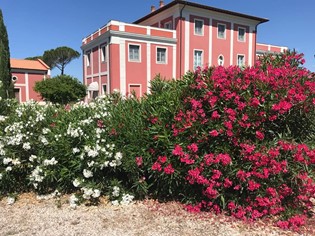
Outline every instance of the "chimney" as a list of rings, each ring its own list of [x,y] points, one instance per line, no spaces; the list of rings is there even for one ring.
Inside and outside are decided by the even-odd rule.
[[[160,8],[164,6],[164,0],[160,0],[159,6]]]
[[[155,7],[156,6],[151,6],[151,12],[154,12],[156,10]]]

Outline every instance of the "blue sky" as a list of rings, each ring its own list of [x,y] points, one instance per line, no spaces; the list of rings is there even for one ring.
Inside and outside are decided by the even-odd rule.
[[[11,57],[20,59],[33,56],[42,55],[44,51],[62,46],[68,46],[82,53],[80,47],[83,38],[104,25],[111,20],[116,20],[131,23],[149,13],[151,5],[158,6],[160,0],[92,0],[88,1],[78,0],[56,0],[52,1],[44,0],[1,0],[0,7],[2,10],[9,37],[10,49]],[[312,71],[315,71],[315,61],[314,57],[315,51],[315,0],[309,0],[300,1],[294,0],[260,0],[256,1],[250,0],[193,0],[194,2],[215,7],[247,14],[269,19],[269,22],[259,25],[258,30],[258,42],[286,46],[299,52],[304,53],[306,61],[305,66]],[[65,69],[65,73],[82,80],[82,58],[72,61]],[[57,75],[61,72],[57,68],[51,72],[53,76]],[[165,0],[166,5],[172,0]]]

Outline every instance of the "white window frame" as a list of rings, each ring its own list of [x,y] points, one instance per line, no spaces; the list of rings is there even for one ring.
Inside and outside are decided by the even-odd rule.
[[[164,23],[164,27],[165,29],[169,29],[172,30],[173,28],[173,26],[172,21],[168,21]]]
[[[106,45],[102,45],[100,49],[101,49],[101,62],[106,62],[107,60],[107,52],[106,54],[107,45],[105,44]]]
[[[129,43],[128,46],[128,61],[131,62],[141,62],[141,45],[139,44]],[[139,51],[138,52],[139,56],[138,57],[140,58],[136,59],[130,58],[131,54],[130,53],[130,46],[135,46],[139,48]]]
[[[226,39],[226,27],[227,29],[226,24],[220,23],[219,23],[217,25],[217,38],[220,39]],[[219,26],[224,26],[224,36],[222,37],[220,36],[219,31]]]
[[[246,42],[246,28],[242,27],[238,27],[238,41],[241,42]],[[240,38],[240,29],[243,30],[244,30],[244,32],[243,39]]]
[[[198,49],[194,49],[194,58],[193,63],[194,69],[195,71],[197,67],[202,67],[204,62],[204,50]],[[197,66],[196,59],[196,52],[201,52],[201,56],[200,65],[198,64]]]
[[[194,35],[203,36],[204,34],[204,20],[202,19],[194,19]],[[197,32],[196,29],[197,29],[196,26],[196,21],[198,21],[202,23],[201,32]]]
[[[156,47],[156,63],[159,64],[167,64],[168,59],[167,56],[168,52],[167,54],[167,48],[165,47]],[[161,61],[161,59],[159,62],[158,57],[158,49],[164,49],[165,51],[165,61]]]
[[[243,54],[237,54],[237,66],[241,67],[245,66],[245,55]],[[243,62],[241,66],[239,63],[239,58],[242,57],[243,57]]]
[[[218,57],[218,65],[220,66],[224,66],[224,57],[221,53]],[[222,57],[222,64],[219,62],[221,61],[220,57]]]
[[[86,54],[86,67],[90,67],[91,65],[91,51],[88,51]]]

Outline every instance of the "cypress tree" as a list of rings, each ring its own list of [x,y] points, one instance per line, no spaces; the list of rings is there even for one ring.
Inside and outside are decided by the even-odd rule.
[[[11,74],[10,58],[9,43],[7,31],[5,26],[2,11],[0,8],[0,79],[1,83],[0,90],[0,97],[7,98],[13,98],[14,96],[14,87],[12,83]]]

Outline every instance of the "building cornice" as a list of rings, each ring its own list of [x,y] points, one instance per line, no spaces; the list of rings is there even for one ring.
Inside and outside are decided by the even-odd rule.
[[[188,1],[178,0],[174,0],[168,4],[165,5],[145,16],[132,23],[135,24],[139,24],[144,21],[168,9],[176,5],[188,6],[207,10],[221,13],[249,19],[254,20],[260,23],[264,23],[269,21],[268,19],[254,16],[236,12],[217,8],[192,2]]]

